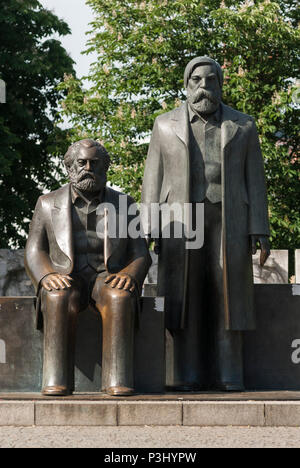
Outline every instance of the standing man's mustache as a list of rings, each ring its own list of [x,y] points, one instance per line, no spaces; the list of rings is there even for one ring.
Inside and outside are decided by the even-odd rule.
[[[219,100],[214,94],[206,90],[200,89],[201,90],[197,90],[194,92],[189,94],[189,99],[194,103],[196,103],[200,101],[205,98],[211,101],[212,103],[217,104],[218,104]]]

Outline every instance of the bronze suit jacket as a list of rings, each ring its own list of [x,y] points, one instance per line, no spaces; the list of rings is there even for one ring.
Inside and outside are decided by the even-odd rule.
[[[34,285],[37,295],[39,291],[41,280],[50,273],[58,273],[68,275],[72,273],[74,266],[71,203],[71,187],[69,183],[58,190],[42,196],[38,200],[30,227],[29,235],[25,251],[25,268]],[[122,238],[118,237],[118,224],[123,214],[119,212],[119,201],[122,197],[123,205],[127,207],[136,202],[131,198],[106,186],[104,202],[114,205],[116,212],[117,238],[105,238],[106,251],[105,262],[108,273],[115,273],[123,270],[133,277],[141,287],[150,265],[151,261],[145,240],[141,237],[134,239],[127,237]],[[128,216],[128,224],[132,218]]]
[[[253,290],[252,261],[249,235],[254,234],[269,235],[268,210],[263,160],[254,118],[222,104],[221,139],[222,191],[223,253],[223,277],[225,305],[226,328],[233,330],[249,330],[255,328],[255,320],[253,302]],[[142,192],[144,233],[148,234],[158,226],[149,226],[151,203],[188,203],[190,199],[190,159],[188,105],[184,103],[180,107],[159,116],[155,121],[146,164]],[[189,252],[185,248],[185,239],[162,239],[158,273],[158,294],[166,297],[166,326],[171,329],[185,328],[186,311]]]

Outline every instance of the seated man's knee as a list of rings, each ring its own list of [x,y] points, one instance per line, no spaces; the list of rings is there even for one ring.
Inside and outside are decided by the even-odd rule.
[[[42,302],[50,305],[57,304],[66,306],[71,311],[76,311],[79,306],[80,302],[80,293],[77,288],[72,287],[60,290],[54,290],[48,291],[43,288],[42,295]]]
[[[134,295],[130,292],[126,290],[122,289],[114,288],[108,285],[104,285],[101,289],[97,303],[104,305],[118,304],[118,303],[123,306],[124,304],[128,304],[129,306],[133,303],[134,299]]]

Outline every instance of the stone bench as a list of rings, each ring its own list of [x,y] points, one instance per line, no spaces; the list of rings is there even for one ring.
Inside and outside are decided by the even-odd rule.
[[[253,280],[255,284],[289,284],[289,254],[288,250],[271,250],[271,254],[262,268],[260,265],[260,251],[259,249],[253,257]],[[157,284],[158,270],[158,256],[151,250],[152,265],[150,268],[148,275],[146,279],[146,283],[153,284]],[[295,260],[296,282],[300,283],[300,250],[295,250]]]
[[[244,332],[244,382],[247,390],[300,390],[300,284],[295,284],[254,284],[257,326],[255,331]],[[172,336],[167,332],[167,384],[172,386]],[[155,286],[151,285],[144,290],[148,293],[155,294]]]
[[[256,331],[246,332],[244,344],[245,370],[245,383],[248,390],[300,390],[300,284],[256,284],[255,289],[255,300],[257,323]]]
[[[257,322],[257,330],[244,333],[244,354],[245,384],[247,390],[300,390],[300,284],[282,284],[272,285],[256,284],[255,289],[255,299]],[[42,365],[42,333],[35,329],[34,297],[19,297],[11,298],[1,297],[0,302],[0,392],[39,392],[41,387]],[[172,384],[172,336],[167,332],[167,355],[165,360],[164,316],[163,309],[163,298],[145,297],[142,300],[142,310],[140,327],[136,336],[135,362],[136,370],[136,390],[141,393],[163,392],[166,372],[168,385]],[[89,310],[79,315],[76,357],[76,392],[97,392],[101,387],[101,321],[99,315]],[[149,288],[145,288],[145,294],[149,293]],[[155,286],[151,292],[155,295]]]
[[[0,296],[29,296],[34,295],[34,289],[30,280],[25,272],[24,263],[24,250],[18,250],[0,249]],[[259,265],[259,250],[253,258],[253,278],[255,283],[262,283],[267,284],[282,283],[286,284],[289,282],[288,273],[289,268],[288,255],[288,250],[271,250],[271,255],[267,261],[263,270]],[[158,258],[154,251],[150,252],[153,262],[146,279],[146,283],[157,283],[157,278]],[[295,250],[295,271],[296,283],[300,283],[300,250]]]
[[[35,297],[0,297],[0,392],[39,392],[42,384],[43,333],[35,329]],[[137,330],[135,342],[135,386],[137,391],[143,393],[159,393],[164,391],[165,381],[165,352],[164,329],[164,298],[142,297],[142,303],[139,329]],[[100,315],[90,308],[78,315],[77,340],[75,364],[75,388],[77,392],[98,392],[101,388],[102,335]]]

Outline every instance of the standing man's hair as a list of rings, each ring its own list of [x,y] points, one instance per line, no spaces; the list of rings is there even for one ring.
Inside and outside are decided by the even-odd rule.
[[[186,88],[187,88],[189,80],[195,68],[202,65],[213,65],[215,66],[218,79],[220,87],[222,88],[223,84],[223,71],[219,63],[215,60],[209,57],[205,56],[200,56],[202,57],[197,57],[190,61],[187,65],[184,74],[184,84]]]

